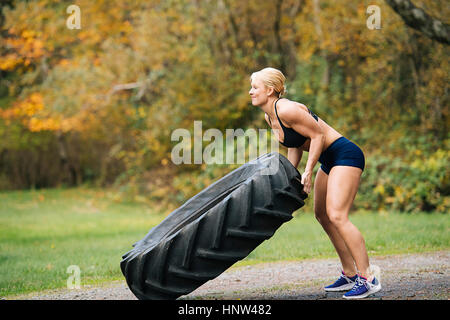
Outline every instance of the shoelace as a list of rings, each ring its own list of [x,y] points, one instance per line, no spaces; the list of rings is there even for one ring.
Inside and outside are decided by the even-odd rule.
[[[351,291],[355,291],[362,286],[366,286],[367,288],[367,281],[362,279],[362,278],[358,276],[357,280],[356,278],[356,282],[355,284],[351,290]]]

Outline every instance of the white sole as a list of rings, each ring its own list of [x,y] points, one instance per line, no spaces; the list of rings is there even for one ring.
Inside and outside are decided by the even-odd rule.
[[[381,284],[377,284],[379,285],[373,286],[370,289],[370,290],[365,293],[361,295],[355,296],[347,296],[343,295],[343,298],[348,299],[360,299],[368,297],[370,295],[374,294],[379,291],[381,290]]]

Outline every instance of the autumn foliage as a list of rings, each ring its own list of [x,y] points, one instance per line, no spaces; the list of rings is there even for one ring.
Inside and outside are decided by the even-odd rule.
[[[192,130],[194,120],[202,120],[204,130],[211,128],[268,128],[260,111],[252,106],[248,95],[250,73],[266,66],[278,67],[288,76],[287,97],[304,103],[331,125],[362,147],[367,157],[367,168],[355,206],[372,210],[429,211],[447,212],[450,206],[448,109],[449,103],[449,48],[406,26],[402,20],[384,1],[280,0],[272,1],[198,0],[74,1],[17,1],[2,3],[0,62],[0,189],[37,188],[92,183],[103,186],[113,185],[130,194],[173,204],[180,203],[232,169],[234,166],[172,165],[170,155],[173,145],[171,134],[177,127]],[[415,4],[436,18],[447,19],[449,8],[446,1],[428,1],[416,0]],[[381,29],[371,30],[366,26],[368,5],[379,5],[381,14]],[[67,7],[73,3],[80,7],[81,29],[67,29]]]

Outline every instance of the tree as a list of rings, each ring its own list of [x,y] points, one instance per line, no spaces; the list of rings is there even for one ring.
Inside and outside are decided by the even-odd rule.
[[[417,7],[409,0],[385,0],[392,7],[395,12],[400,15],[403,20],[408,26],[417,30],[423,33],[429,38],[448,45],[450,44],[450,25],[447,24],[429,15],[422,9]]]

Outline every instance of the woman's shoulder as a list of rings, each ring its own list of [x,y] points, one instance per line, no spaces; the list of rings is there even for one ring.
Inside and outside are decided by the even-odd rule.
[[[280,98],[277,102],[277,111],[279,116],[286,117],[298,116],[301,111],[303,111],[307,112],[308,109],[307,106],[299,102],[287,99],[288,98]]]

